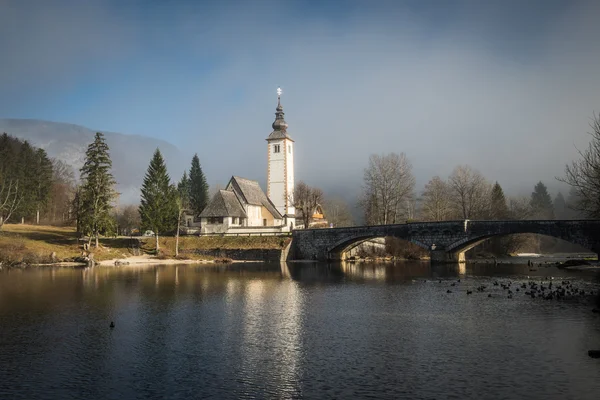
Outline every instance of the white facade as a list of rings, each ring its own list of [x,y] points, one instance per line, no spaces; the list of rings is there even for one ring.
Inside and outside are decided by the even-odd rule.
[[[293,206],[294,170],[294,141],[288,138],[282,139],[268,140],[268,163],[267,186],[267,195],[281,214],[282,215],[295,215],[295,210]]]

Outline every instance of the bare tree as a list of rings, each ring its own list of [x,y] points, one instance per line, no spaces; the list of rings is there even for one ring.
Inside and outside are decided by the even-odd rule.
[[[354,225],[353,218],[348,203],[344,200],[337,197],[331,198],[326,198],[323,205],[325,217],[329,223],[333,224],[334,227],[346,227]]]
[[[438,176],[435,176],[427,183],[421,197],[421,212],[424,219],[431,221],[443,221],[452,217],[452,205],[450,197],[450,186]]]
[[[320,189],[311,187],[302,181],[299,181],[293,191],[289,196],[294,205],[295,209],[301,213],[301,215],[305,229],[309,227],[314,212],[317,207],[323,200],[323,193]]]
[[[449,178],[449,183],[451,191],[451,197],[454,206],[460,216],[465,219],[485,218],[489,207],[489,202],[491,190],[491,184],[477,171],[466,165],[456,167]]]
[[[565,167],[565,177],[556,179],[567,183],[574,189],[578,200],[572,207],[590,218],[600,218],[600,114],[594,114],[590,125],[592,129],[591,133],[592,139],[589,144],[587,149],[579,152],[581,159],[575,161]]]
[[[367,224],[389,224],[398,222],[409,213],[408,206],[412,203],[410,201],[414,196],[415,179],[412,173],[412,165],[404,154],[391,153],[386,155],[378,155],[374,154],[369,157],[369,166],[364,170],[363,200],[361,202],[365,215]]]
[[[9,220],[13,214],[18,208],[23,197],[22,193],[19,189],[19,180],[4,180],[0,175],[0,230],[5,222]]]
[[[519,197],[508,197],[508,208],[509,218],[515,220],[525,220],[530,218],[532,214],[531,203],[529,198],[525,196]]]
[[[72,205],[75,195],[75,174],[73,168],[69,165],[60,160],[52,159],[52,183],[50,191],[50,198],[46,210],[49,215],[50,222],[55,223],[58,221],[64,223],[72,220]]]
[[[134,229],[139,229],[141,225],[141,220],[138,208],[138,205],[127,205],[118,209],[117,219],[118,225],[122,233],[120,234],[131,235]]]

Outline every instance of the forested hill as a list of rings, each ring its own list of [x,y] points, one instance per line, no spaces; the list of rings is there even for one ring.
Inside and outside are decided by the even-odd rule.
[[[105,134],[106,140],[110,148],[110,153],[113,164],[113,173],[118,183],[117,190],[122,193],[120,203],[130,203],[139,201],[139,188],[154,151],[158,147],[166,160],[170,175],[174,181],[178,180],[185,169],[189,167],[190,157],[185,156],[178,148],[164,141],[147,137],[100,131]],[[76,177],[83,162],[86,148],[93,140],[96,130],[77,125],[29,119],[0,119],[0,134],[4,132],[15,137],[27,140],[34,146],[44,149],[49,157],[59,159],[71,165],[76,171]]]

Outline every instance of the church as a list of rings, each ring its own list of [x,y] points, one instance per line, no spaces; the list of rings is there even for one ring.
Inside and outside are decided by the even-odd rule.
[[[266,139],[267,143],[267,193],[265,194],[257,181],[235,176],[230,179],[225,189],[218,191],[200,215],[200,234],[218,233],[241,234],[278,233],[290,232],[296,226],[295,211],[293,204],[294,172],[294,141],[287,131],[288,125],[285,121],[283,109],[281,102],[281,89],[277,88],[278,102],[275,115],[275,120],[272,125],[273,130]]]

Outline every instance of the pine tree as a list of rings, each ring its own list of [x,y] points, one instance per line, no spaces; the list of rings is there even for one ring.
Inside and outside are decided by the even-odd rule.
[[[189,207],[190,195],[190,180],[187,174],[187,171],[184,171],[184,173],[182,177],[177,186],[178,195],[182,200],[183,204],[185,207]]]
[[[555,198],[553,204],[554,208],[554,212],[557,219],[568,219],[568,212],[566,202],[564,197],[562,193],[560,191]]]
[[[53,180],[53,166],[51,161],[43,149],[38,149],[35,154],[36,158],[35,169],[34,191],[34,195],[32,200],[36,215],[36,224],[39,224],[40,220],[40,210],[47,205],[50,197],[50,192]]]
[[[502,188],[497,181],[492,188],[491,195],[491,201],[490,210],[491,218],[495,220],[506,220],[509,216],[509,212],[506,199]]]
[[[177,186],[177,207],[178,211],[177,216],[178,219],[177,224],[176,239],[175,256],[177,257],[179,254],[179,237],[182,220],[181,219],[186,210],[189,209],[190,181],[185,171],[183,175]]]
[[[540,180],[536,185],[531,195],[530,203],[534,219],[554,219],[554,213],[552,199],[548,193],[547,188]]]
[[[209,198],[208,190],[208,186],[204,175],[200,165],[199,159],[197,154],[195,154],[192,160],[189,177],[190,183],[190,208],[194,214],[194,216],[198,216],[204,209],[208,203]]]
[[[141,203],[139,209],[143,229],[149,229],[153,231],[155,235],[156,245],[157,254],[159,250],[159,234],[175,229],[177,225],[177,198],[175,186],[171,185],[164,160],[158,148],[157,148],[150,163],[144,179],[141,191]]]
[[[95,247],[98,248],[98,239],[100,232],[105,232],[113,229],[114,222],[111,216],[111,212],[113,208],[113,202],[117,195],[114,186],[116,183],[111,173],[112,163],[109,153],[109,148],[105,141],[103,133],[97,132],[94,141],[89,145],[86,154],[86,158],[83,166],[80,170],[81,174],[80,207],[78,211],[78,222],[84,234],[90,235],[89,243],[91,243],[92,235],[95,239]]]

